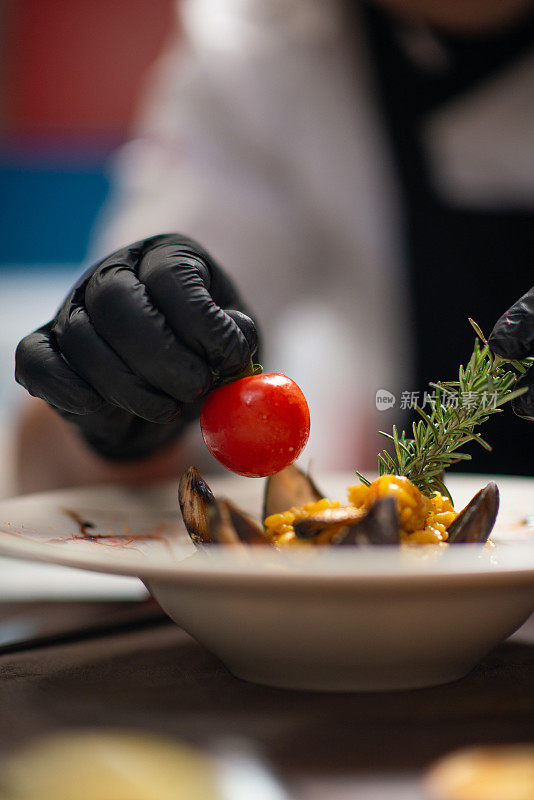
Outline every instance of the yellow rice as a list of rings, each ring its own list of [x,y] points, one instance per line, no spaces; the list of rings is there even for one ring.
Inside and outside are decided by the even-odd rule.
[[[445,545],[448,537],[447,529],[457,515],[450,500],[437,492],[430,498],[423,495],[415,485],[405,476],[383,475],[367,486],[361,483],[349,487],[347,493],[348,497],[347,514],[353,521],[363,516],[370,505],[379,498],[391,496],[396,500],[400,523],[400,536],[402,544],[430,544]],[[265,519],[266,532],[276,546],[292,544],[322,544],[329,543],[343,526],[333,527],[311,540],[298,540],[294,530],[294,523],[310,517],[320,512],[328,514],[328,509],[341,508],[340,502],[324,498],[316,502],[308,503],[300,507],[293,507],[282,513],[271,515]]]

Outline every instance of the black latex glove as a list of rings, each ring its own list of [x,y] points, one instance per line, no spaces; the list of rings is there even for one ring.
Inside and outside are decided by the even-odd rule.
[[[144,457],[171,442],[200,411],[201,401],[220,376],[235,376],[245,369],[257,347],[257,332],[234,285],[207,252],[194,241],[175,233],[148,238],[119,250],[84,274],[68,295],[52,322],[21,340],[16,351],[16,380],[35,396],[44,399],[65,418],[75,423],[92,448],[109,459],[126,460]]]
[[[534,287],[533,287],[507,310],[497,322],[492,331],[488,340],[491,350],[496,354],[509,359],[518,360],[534,355]],[[534,367],[518,381],[517,388],[528,385],[529,391],[512,401],[512,407],[516,414],[522,418],[534,421]]]

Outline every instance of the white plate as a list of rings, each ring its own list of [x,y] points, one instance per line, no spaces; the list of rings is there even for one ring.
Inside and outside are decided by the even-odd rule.
[[[18,497],[0,503],[0,554],[110,573],[141,576],[173,619],[219,656],[236,675],[251,680],[285,687],[342,691],[403,688],[434,684],[454,679],[466,673],[486,652],[518,628],[534,608],[534,528],[524,522],[534,514],[534,479],[497,478],[501,493],[501,508],[494,538],[499,543],[492,555],[477,546],[414,549],[386,548],[300,549],[282,553],[246,548],[240,554],[229,548],[217,548],[207,556],[196,552],[184,531],[177,505],[177,484],[149,488],[95,487]],[[264,481],[233,477],[209,481],[217,496],[227,496],[259,516]],[[458,509],[489,480],[485,476],[453,477],[448,481]],[[342,499],[354,476],[333,474],[320,477],[318,482],[329,496]]]

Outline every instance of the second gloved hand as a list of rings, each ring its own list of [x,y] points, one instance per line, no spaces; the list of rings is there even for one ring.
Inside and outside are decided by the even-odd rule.
[[[515,303],[500,317],[493,329],[488,340],[491,349],[495,354],[508,359],[517,360],[523,359],[534,355],[534,287],[533,287]],[[527,386],[529,391],[512,401],[512,406],[516,414],[522,418],[534,421],[534,369],[531,370],[517,382],[517,387]]]
[[[53,321],[21,340],[16,353],[16,378],[32,395],[42,398],[68,420],[75,423],[92,448],[108,459],[126,460],[145,457],[175,439],[190,420],[198,416],[202,399],[220,377],[234,376],[244,370],[257,348],[257,332],[233,283],[208,253],[193,240],[175,233],[148,238],[117,251],[86,273],[69,293]]]

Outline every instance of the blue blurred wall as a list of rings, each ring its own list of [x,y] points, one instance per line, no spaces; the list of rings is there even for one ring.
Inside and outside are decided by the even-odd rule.
[[[109,183],[105,173],[105,160],[82,164],[57,161],[53,164],[0,157],[0,268],[16,265],[47,263],[56,265],[80,263],[84,259],[91,230],[96,216],[108,193]]]

